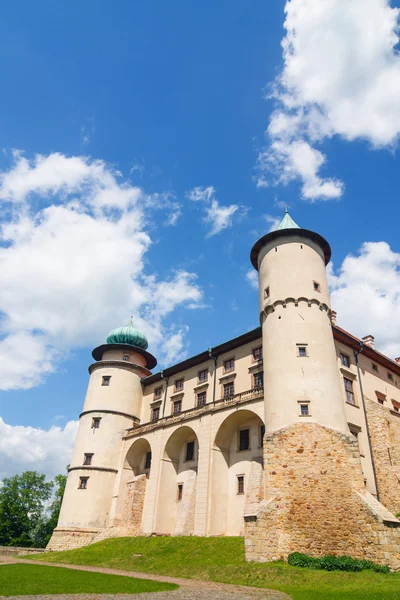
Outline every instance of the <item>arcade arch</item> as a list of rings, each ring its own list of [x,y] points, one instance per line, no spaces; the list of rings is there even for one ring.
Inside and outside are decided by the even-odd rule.
[[[263,497],[264,490],[263,475],[263,442],[264,424],[261,418],[254,412],[250,410],[237,410],[223,421],[217,432],[212,450],[211,499],[211,504],[214,508],[210,516],[210,535],[242,535],[244,526],[243,515],[252,512]]]

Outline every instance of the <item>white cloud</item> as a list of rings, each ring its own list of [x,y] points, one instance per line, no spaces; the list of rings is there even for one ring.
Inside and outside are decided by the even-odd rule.
[[[40,383],[45,376],[56,368],[59,358],[73,348],[101,343],[110,329],[126,321],[133,310],[134,320],[149,338],[151,349],[161,361],[174,361],[173,347],[181,358],[184,348],[185,325],[177,327],[169,321],[172,314],[179,307],[193,308],[202,306],[202,293],[194,274],[184,271],[168,274],[164,280],[145,273],[145,255],[152,242],[146,228],[148,219],[154,221],[154,210],[169,210],[169,199],[163,195],[148,196],[122,179],[120,174],[101,161],[93,161],[86,157],[69,157],[59,154],[36,157],[30,161],[17,152],[12,167],[0,175],[0,200],[6,217],[0,224],[0,270],[3,276],[0,291],[0,389],[28,388]],[[175,344],[166,350],[162,340],[169,333],[175,336]]]
[[[331,290],[331,306],[338,312],[337,324],[360,338],[370,334],[375,335],[375,341],[378,349],[392,358],[400,356],[400,254],[393,252],[388,244],[384,242],[368,242],[363,244],[357,256],[348,255],[337,272],[330,266],[328,273]]]
[[[280,224],[282,220],[282,217],[276,217],[268,214],[263,216],[268,225],[268,229],[267,233],[271,232],[276,230]]]
[[[340,180],[322,175],[327,158],[315,146],[328,138],[339,136],[347,141],[365,140],[374,148],[391,148],[396,145],[400,132],[400,58],[396,49],[400,9],[391,7],[389,0],[326,0],[319,2],[312,0],[287,0],[285,7],[286,18],[285,25],[286,34],[282,42],[284,66],[270,94],[276,104],[267,131],[269,147],[260,153],[258,160],[259,177],[258,185],[263,187],[271,180],[275,183],[285,183],[297,179],[301,181],[303,198],[309,200],[339,198],[345,187]]]
[[[215,197],[215,189],[212,185],[207,187],[196,187],[191,190],[186,192],[185,196],[192,201],[205,203],[204,210],[205,214],[204,223],[211,225],[206,237],[211,237],[232,226],[233,222],[233,218],[235,214],[243,216],[248,212],[246,207],[234,204],[227,206],[222,206]]]
[[[55,425],[48,430],[22,426],[11,426],[7,424],[0,418],[0,479],[28,470],[33,470],[44,473],[51,479],[57,474],[66,472],[66,467],[70,460],[79,422],[69,421],[64,428]]]
[[[246,278],[247,282],[251,285],[252,288],[258,290],[259,283],[258,282],[258,272],[253,268],[249,270],[248,270],[246,274]]]

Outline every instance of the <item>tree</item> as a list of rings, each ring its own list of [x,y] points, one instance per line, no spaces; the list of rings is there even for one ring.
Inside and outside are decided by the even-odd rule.
[[[47,546],[53,531],[57,524],[67,479],[67,476],[59,474],[54,479],[55,491],[53,497],[53,499],[47,512],[40,518],[31,534],[33,545],[38,548]]]
[[[54,484],[53,482],[46,482],[45,474],[40,474],[34,471],[28,471],[3,480],[0,489],[0,545],[29,547],[34,545],[33,532],[44,515],[46,502],[50,500]]]

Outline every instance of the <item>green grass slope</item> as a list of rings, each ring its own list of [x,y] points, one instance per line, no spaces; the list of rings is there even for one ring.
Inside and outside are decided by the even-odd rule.
[[[22,564],[0,565],[0,596],[55,594],[74,594],[83,593],[112,594],[123,593],[130,594],[178,589],[176,585],[115,575],[111,575],[46,566]]]
[[[277,589],[288,593],[295,600],[400,600],[400,574],[379,574],[367,571],[355,573],[316,571],[292,567],[283,562],[269,563],[245,563],[243,538],[232,537],[210,538],[186,537],[138,537],[111,539],[76,550],[29,557],[33,560],[42,560],[84,565],[101,566],[126,570],[204,580]]]

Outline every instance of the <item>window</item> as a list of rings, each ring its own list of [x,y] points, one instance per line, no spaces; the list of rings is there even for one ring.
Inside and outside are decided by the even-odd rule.
[[[175,381],[175,391],[182,391],[184,386],[184,380],[182,379],[180,379]]]
[[[392,400],[393,408],[394,411],[398,413],[400,412],[400,404],[394,400]]]
[[[378,366],[377,365],[373,363],[372,365],[372,369],[376,372],[380,371],[378,370]]]
[[[110,384],[110,382],[111,376],[103,376],[102,379],[102,386],[109,386]]]
[[[125,361],[129,361],[129,357],[130,358],[128,354],[124,354],[123,356],[123,360]]]
[[[248,429],[244,429],[239,431],[239,451],[243,451],[251,449],[250,448],[250,430]]]
[[[299,358],[300,357],[307,357],[308,355],[307,348],[307,344],[297,344],[297,349]]]
[[[92,461],[93,453],[86,453],[85,452],[84,457],[83,465],[91,465],[92,463]]]
[[[260,427],[260,447],[264,446],[263,445],[263,441],[265,433],[265,426],[263,423]]]
[[[309,416],[309,405],[307,404],[300,403],[300,415],[303,416]]]
[[[263,372],[258,372],[260,373],[255,373],[253,377],[254,381],[254,388],[262,388],[263,386]]]
[[[156,422],[159,420],[160,414],[160,408],[158,407],[156,407],[152,409],[152,419],[151,417],[152,422]]]
[[[206,382],[208,379],[208,369],[204,369],[206,370],[199,371],[198,378],[200,383],[201,382]]]
[[[183,484],[178,484],[178,488],[177,499],[179,501],[181,501],[183,497]]]
[[[350,360],[349,356],[343,353],[340,353],[340,356],[341,364],[345,367],[349,368],[350,366]]]
[[[200,392],[197,396],[197,406],[199,407],[203,407],[206,403],[206,392]]]
[[[270,289],[269,285],[266,289],[265,287],[264,294],[264,299],[268,299],[270,296]]]
[[[344,384],[345,388],[346,400],[349,404],[356,405],[355,400],[355,398],[353,388],[353,381],[349,379],[345,378],[344,379]]]
[[[78,489],[87,489],[87,483],[89,478],[87,477],[80,477],[79,480],[79,484]]]
[[[384,405],[384,404],[386,400],[386,395],[385,395],[378,391],[375,391],[378,402],[380,405]]]
[[[314,292],[315,291],[320,292],[321,290],[320,285],[321,284],[315,281],[313,281]]]
[[[394,377],[393,379],[393,374],[389,372],[387,372],[388,379],[392,381],[393,381]]]
[[[162,397],[162,386],[155,388],[154,393],[154,399],[161,399]]]
[[[193,461],[194,459],[195,446],[195,442],[193,441],[188,441],[186,445],[186,451],[185,460],[188,461]]]
[[[224,371],[226,372],[233,371],[234,369],[234,360],[233,358],[224,361]]]
[[[253,360],[254,362],[262,360],[262,347],[258,347],[258,348],[253,349],[252,353],[253,355]]]
[[[98,429],[100,427],[101,417],[96,417],[92,418],[92,426],[90,426],[94,429]]]
[[[230,382],[223,385],[223,395],[225,399],[234,396],[234,382]]]
[[[237,478],[237,494],[239,495],[243,495],[244,493],[244,475],[238,475]]]
[[[145,467],[143,468],[147,469],[145,470],[150,469],[151,465],[151,460],[152,456],[151,452],[147,452],[146,454],[145,463]]]
[[[173,402],[173,415],[179,415],[182,411],[182,400],[177,400]]]

